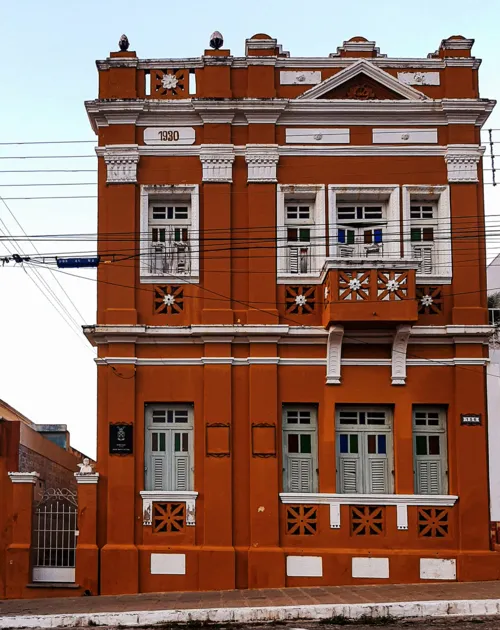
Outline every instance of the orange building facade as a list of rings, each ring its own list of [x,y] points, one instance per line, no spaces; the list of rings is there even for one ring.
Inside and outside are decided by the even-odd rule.
[[[437,52],[420,59],[388,58],[373,43],[357,36],[325,58],[292,57],[270,36],[259,34],[247,40],[244,58],[218,46],[189,59],[141,59],[126,49],[99,63],[99,99],[85,103],[99,146],[99,251],[97,324],[84,330],[98,350],[98,432],[97,545],[99,549],[101,594],[444,580],[487,580],[500,578],[500,560],[489,516],[486,401],[487,325],[481,129],[495,103],[478,96],[478,60],[471,56],[472,40],[457,36],[443,40]]]

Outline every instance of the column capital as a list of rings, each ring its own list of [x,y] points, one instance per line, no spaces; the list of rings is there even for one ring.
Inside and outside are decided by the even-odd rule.
[[[278,144],[247,144],[245,151],[245,159],[248,166],[248,183],[277,183],[277,166],[279,159]]]
[[[139,149],[138,145],[112,145],[114,146],[98,147],[96,150],[97,155],[104,158],[107,168],[107,178],[106,183],[111,184],[115,183],[120,184],[133,183],[137,183],[137,168],[139,160]]]
[[[8,475],[12,483],[19,483],[36,484],[41,474],[37,472],[9,472]]]
[[[202,144],[200,147],[200,159],[202,163],[203,171],[203,182],[232,183],[232,166],[235,158],[234,145],[230,144]]]
[[[448,179],[449,183],[474,183],[478,182],[478,176],[477,167],[485,149],[474,145],[449,145],[446,151],[444,158],[447,165]]]

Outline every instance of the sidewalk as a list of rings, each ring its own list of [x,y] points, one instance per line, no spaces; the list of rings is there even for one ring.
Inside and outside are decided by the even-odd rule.
[[[387,616],[406,618],[433,616],[479,616],[500,614],[500,582],[495,582],[365,586],[323,587],[206,592],[189,592],[26,600],[0,600],[0,628],[40,628],[102,626],[135,626],[159,623],[185,623],[191,621],[240,622],[304,619],[324,619],[336,616],[355,618],[365,615],[372,617]]]

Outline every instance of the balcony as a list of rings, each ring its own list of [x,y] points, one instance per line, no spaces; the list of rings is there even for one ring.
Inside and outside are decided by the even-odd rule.
[[[499,327],[500,325],[500,308],[490,308],[488,309],[489,319],[489,324],[493,326]]]
[[[326,328],[332,323],[358,322],[369,323],[387,323],[416,322],[418,318],[418,307],[416,299],[416,277],[417,261],[405,259],[390,260],[350,259],[328,259],[325,263],[323,271],[324,279],[323,283],[325,300],[325,309],[322,322]]]

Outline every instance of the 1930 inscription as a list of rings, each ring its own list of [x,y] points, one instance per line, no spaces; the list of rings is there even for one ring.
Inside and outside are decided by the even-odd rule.
[[[192,127],[149,127],[144,129],[144,143],[147,145],[192,145],[195,141],[195,129]]]

